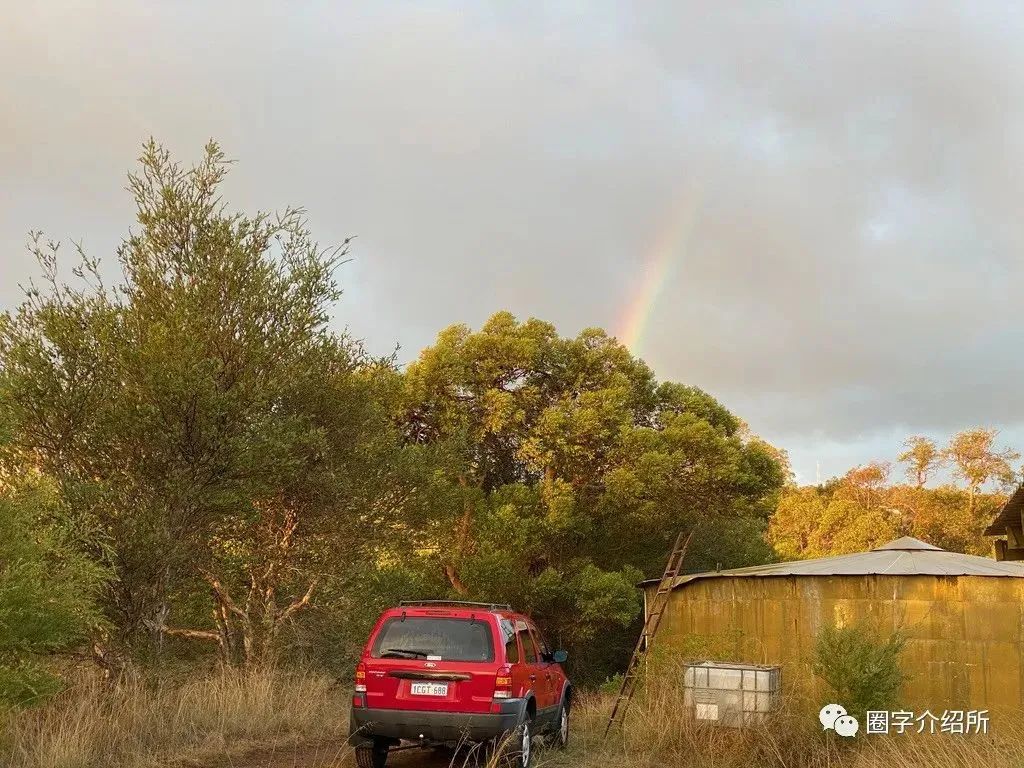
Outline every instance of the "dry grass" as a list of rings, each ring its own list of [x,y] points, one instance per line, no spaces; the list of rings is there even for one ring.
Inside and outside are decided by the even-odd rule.
[[[95,681],[83,681],[42,709],[9,718],[0,763],[16,768],[146,768],[171,765],[223,765],[226,758],[263,748],[243,764],[270,768],[352,765],[343,737],[347,730],[347,697],[322,677],[275,670],[243,674],[228,672],[181,684],[129,682],[112,691]],[[1024,764],[1024,717],[993,719],[990,736],[915,735],[858,737],[853,743],[820,730],[815,713],[782,711],[764,725],[744,730],[708,727],[685,717],[678,691],[650,692],[632,703],[625,731],[602,737],[612,698],[605,696],[580,696],[572,716],[572,744],[568,751],[542,750],[538,755],[537,768],[763,768],[1021,768]],[[396,767],[449,765],[449,759],[416,751],[395,756]],[[489,761],[469,759],[465,750],[450,760],[453,767]],[[320,743],[322,747],[293,750],[288,745]]]
[[[662,692],[634,702],[628,714],[626,730],[602,738],[611,704],[610,696],[581,697],[573,716],[573,745],[568,753],[544,752],[539,763],[546,767],[569,766],[576,768],[650,768],[673,765],[682,768],[758,768],[773,766],[780,768],[1021,768],[1024,764],[1024,716],[993,721],[989,736],[929,735],[858,736],[853,742],[821,731],[815,713],[782,711],[766,724],[741,731],[702,725],[685,716],[677,693]]]
[[[348,727],[345,697],[322,676],[266,670],[243,673],[227,671],[181,684],[126,681],[113,690],[94,679],[83,679],[40,710],[11,715],[6,724],[0,761],[15,768],[141,768],[172,763],[198,763],[208,758],[221,758],[259,747],[338,737]]]

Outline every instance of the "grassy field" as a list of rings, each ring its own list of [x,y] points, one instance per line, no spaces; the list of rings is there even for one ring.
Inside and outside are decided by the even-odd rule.
[[[223,672],[187,682],[129,680],[112,689],[93,677],[84,677],[42,709],[8,716],[4,731],[0,763],[15,768],[147,768],[178,763],[182,765],[202,765],[209,761],[220,761],[256,750],[340,738],[342,725],[338,714],[346,711],[346,693],[320,676],[267,670],[245,673]]]
[[[0,763],[14,768],[152,768],[160,766],[219,768],[339,768],[354,764],[343,739],[347,721],[346,691],[319,676],[269,671],[244,674],[224,673],[181,684],[131,681],[111,690],[94,680],[80,682],[42,709],[7,717]],[[582,696],[573,714],[571,747],[566,751],[540,750],[537,768],[652,768],[664,766],[687,768],[979,768],[1019,768],[1024,765],[1024,717],[994,722],[992,735],[981,737],[924,735],[860,738],[852,743],[820,730],[813,715],[783,712],[764,726],[738,731],[701,726],[683,716],[678,695],[670,691],[638,699],[630,711],[625,731],[602,738],[610,702],[607,696]],[[394,755],[391,761],[397,768],[440,768],[466,765],[466,755],[415,750]]]
[[[652,768],[659,766],[679,766],[683,768],[759,768],[772,765],[781,768],[1019,768],[1024,765],[1024,717],[1014,722],[1000,722],[1000,728],[989,736],[916,735],[858,738],[852,742],[822,731],[814,713],[780,712],[772,722],[742,731],[701,725],[684,716],[678,694],[663,692],[650,698],[636,700],[629,712],[625,730],[606,739],[602,738],[610,704],[608,697],[583,697],[574,717],[574,742],[571,750],[563,755],[547,752],[541,764],[587,768]]]

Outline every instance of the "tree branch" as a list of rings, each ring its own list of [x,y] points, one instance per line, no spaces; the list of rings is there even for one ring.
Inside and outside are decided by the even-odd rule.
[[[248,614],[237,606],[219,580],[210,573],[206,571],[201,571],[202,575],[211,587],[217,597],[227,609],[244,620],[248,620]]]
[[[183,628],[163,627],[161,629],[163,634],[191,639],[196,639],[211,640],[219,644],[223,643],[221,633],[209,630],[199,630]]]
[[[299,599],[291,603],[278,617],[275,622],[275,626],[280,625],[291,616],[309,604],[312,595],[318,583],[318,579],[313,579],[304,595]]]

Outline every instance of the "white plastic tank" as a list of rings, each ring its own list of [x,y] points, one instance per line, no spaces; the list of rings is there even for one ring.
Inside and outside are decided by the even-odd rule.
[[[777,706],[781,685],[781,667],[723,662],[700,661],[686,664],[684,668],[684,704],[692,716],[698,720],[731,727],[740,727],[761,721],[771,711]]]

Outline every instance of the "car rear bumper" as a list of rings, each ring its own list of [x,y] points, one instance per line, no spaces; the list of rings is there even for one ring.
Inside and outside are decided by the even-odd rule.
[[[509,699],[501,703],[501,711],[497,713],[467,713],[385,709],[352,708],[350,743],[354,745],[379,737],[394,739],[419,740],[423,739],[433,742],[485,741],[518,727],[523,706],[523,699]]]

